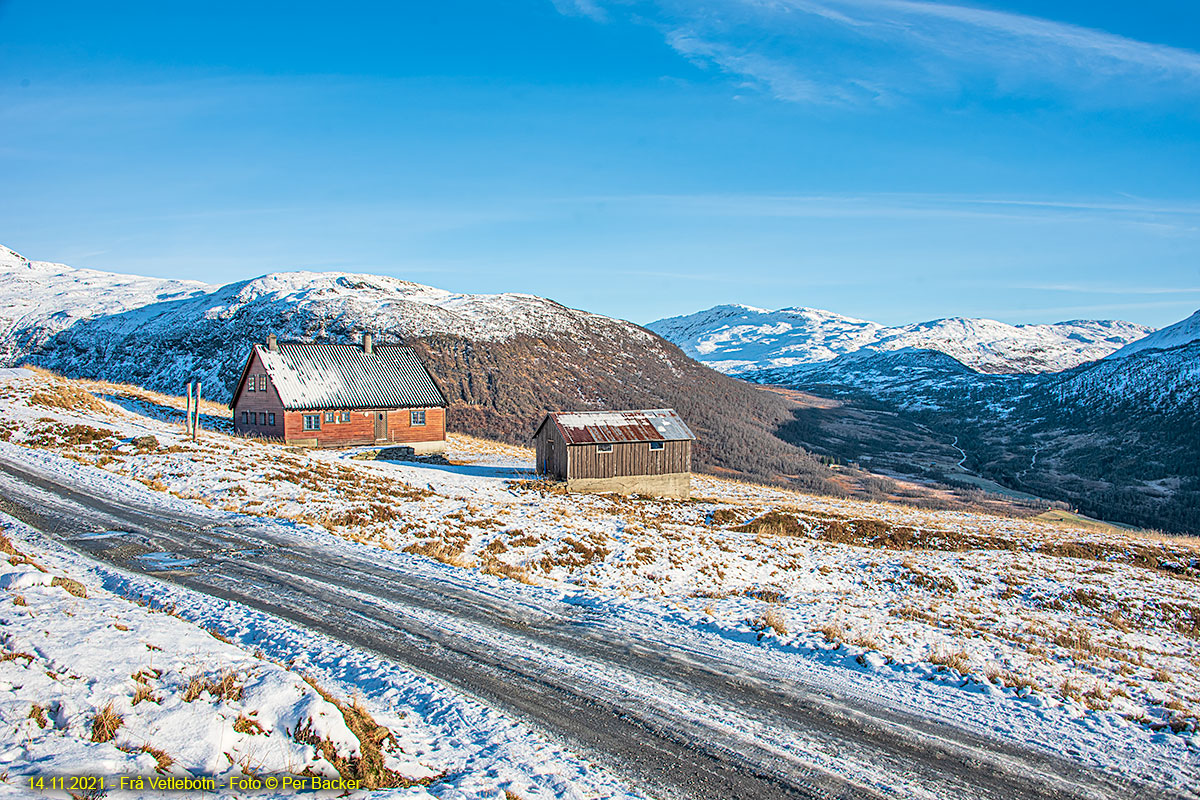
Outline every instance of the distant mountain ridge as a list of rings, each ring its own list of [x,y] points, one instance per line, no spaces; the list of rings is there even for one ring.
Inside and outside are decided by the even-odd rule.
[[[1200,341],[1193,316],[1105,357],[1061,371],[1032,374],[986,374],[974,371],[947,354],[933,350],[903,349],[882,352],[866,348],[820,363],[738,373],[744,379],[838,398],[844,405],[835,411],[807,410],[782,432],[785,438],[824,456],[870,464],[871,469],[924,476],[951,483],[988,479],[1008,488],[1069,502],[1091,516],[1176,532],[1200,533]],[[914,432],[926,433],[962,455],[957,464],[932,466],[928,450],[911,449]]]
[[[1008,374],[1057,372],[1100,359],[1148,335],[1155,329],[1134,323],[1111,320],[1079,320],[1048,324],[1012,325],[988,319],[951,318],[891,327],[811,308],[786,308],[773,311],[741,305],[723,305],[689,315],[658,320],[646,326],[681,347],[684,352],[718,370],[735,375],[750,372],[785,368],[806,369],[852,354],[904,350],[931,350],[946,354],[979,373]]]

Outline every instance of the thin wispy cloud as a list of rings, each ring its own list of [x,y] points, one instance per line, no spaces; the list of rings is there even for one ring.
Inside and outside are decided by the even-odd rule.
[[[560,10],[606,21],[620,17],[655,26],[662,31],[666,44],[693,63],[712,68],[783,101],[822,104],[887,104],[927,95],[954,96],[965,88],[982,88],[996,96],[1061,96],[1092,104],[1117,105],[1152,101],[1158,97],[1200,94],[1200,53],[1044,18],[959,5],[903,0],[553,0]]]
[[[742,217],[811,219],[986,219],[1036,223],[1046,221],[1158,226],[1165,232],[1194,233],[1200,223],[1200,206],[1184,204],[1175,205],[1150,201],[1113,203],[1101,200],[986,197],[970,195],[879,193],[857,194],[771,194],[708,193],[704,194],[648,194],[613,196],[587,196],[562,200],[568,203],[606,203],[618,207],[639,208],[649,213]]]
[[[553,4],[560,13],[573,16],[584,16],[602,22],[607,21],[608,16],[600,5],[598,0],[551,0]]]
[[[1095,286],[1083,284],[1027,284],[1009,287],[1013,289],[1046,292],[1044,291],[1084,294],[1117,295],[1192,295],[1200,294],[1200,287],[1115,287]],[[1183,300],[1182,303],[1195,302],[1190,300]]]

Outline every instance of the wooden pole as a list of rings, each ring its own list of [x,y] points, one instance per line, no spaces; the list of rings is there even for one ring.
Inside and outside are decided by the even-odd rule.
[[[196,440],[200,417],[200,402],[202,394],[202,383],[197,380],[196,385],[195,421],[192,433],[192,438],[194,442]]]
[[[185,434],[190,433],[193,403],[192,402],[192,384],[190,381],[187,385],[187,402],[185,420]]]

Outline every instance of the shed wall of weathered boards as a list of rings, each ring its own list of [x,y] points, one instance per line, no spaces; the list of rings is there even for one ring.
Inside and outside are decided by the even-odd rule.
[[[661,450],[651,450],[649,442],[614,442],[611,452],[601,452],[597,444],[591,443],[568,446],[553,423],[546,423],[539,431],[535,439],[537,472],[562,480],[684,473],[690,472],[691,441],[665,441]]]
[[[596,443],[568,446],[568,479],[617,477],[641,475],[660,475],[690,472],[690,459],[691,441],[666,441],[661,450],[651,450],[648,442],[624,442],[612,443],[612,452],[600,452]]]

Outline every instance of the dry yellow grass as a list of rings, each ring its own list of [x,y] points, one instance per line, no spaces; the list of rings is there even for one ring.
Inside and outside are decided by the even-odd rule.
[[[774,605],[769,605],[764,614],[763,620],[765,624],[776,632],[780,636],[786,636],[788,633],[788,629],[784,615],[778,607]]]
[[[243,714],[239,714],[233,726],[234,731],[249,735],[260,735],[266,732],[257,721]]]
[[[45,729],[49,724],[44,707],[35,703],[32,706],[27,718],[34,720],[40,729]]]
[[[135,689],[131,702],[131,705],[135,706],[144,701],[151,702],[157,704],[161,702],[153,693],[150,687],[144,684],[139,683]]]
[[[156,771],[161,774],[166,772],[174,763],[174,759],[163,750],[152,746],[148,743],[144,743],[140,748],[141,752],[150,754],[156,760]]]
[[[378,724],[356,698],[348,704],[338,700],[310,679],[306,680],[319,695],[339,709],[347,725],[360,743],[360,756],[342,757],[331,741],[318,737],[307,720],[292,735],[296,741],[313,746],[345,779],[361,781],[366,789],[407,788],[416,785],[426,785],[440,779],[440,775],[415,781],[385,765],[385,752],[399,747],[393,732]]]
[[[72,595],[83,598],[87,597],[86,587],[78,581],[61,576],[55,576],[52,580],[51,586],[60,587]]]
[[[234,701],[240,699],[242,694],[242,684],[236,672],[231,670],[222,672],[215,680],[197,675],[191,678],[184,692],[182,699],[186,702],[193,702],[206,692],[215,700],[229,700]]]
[[[91,728],[91,742],[106,742],[112,740],[123,723],[123,717],[115,711],[111,701],[93,717]]]
[[[837,645],[839,645],[846,639],[846,629],[844,624],[837,621],[833,621],[825,624],[817,628],[816,632],[822,633],[826,642]]]
[[[965,675],[971,672],[970,659],[969,654],[963,651],[957,651],[949,652],[937,649],[929,655],[929,661],[933,664],[955,670],[959,673]]]

